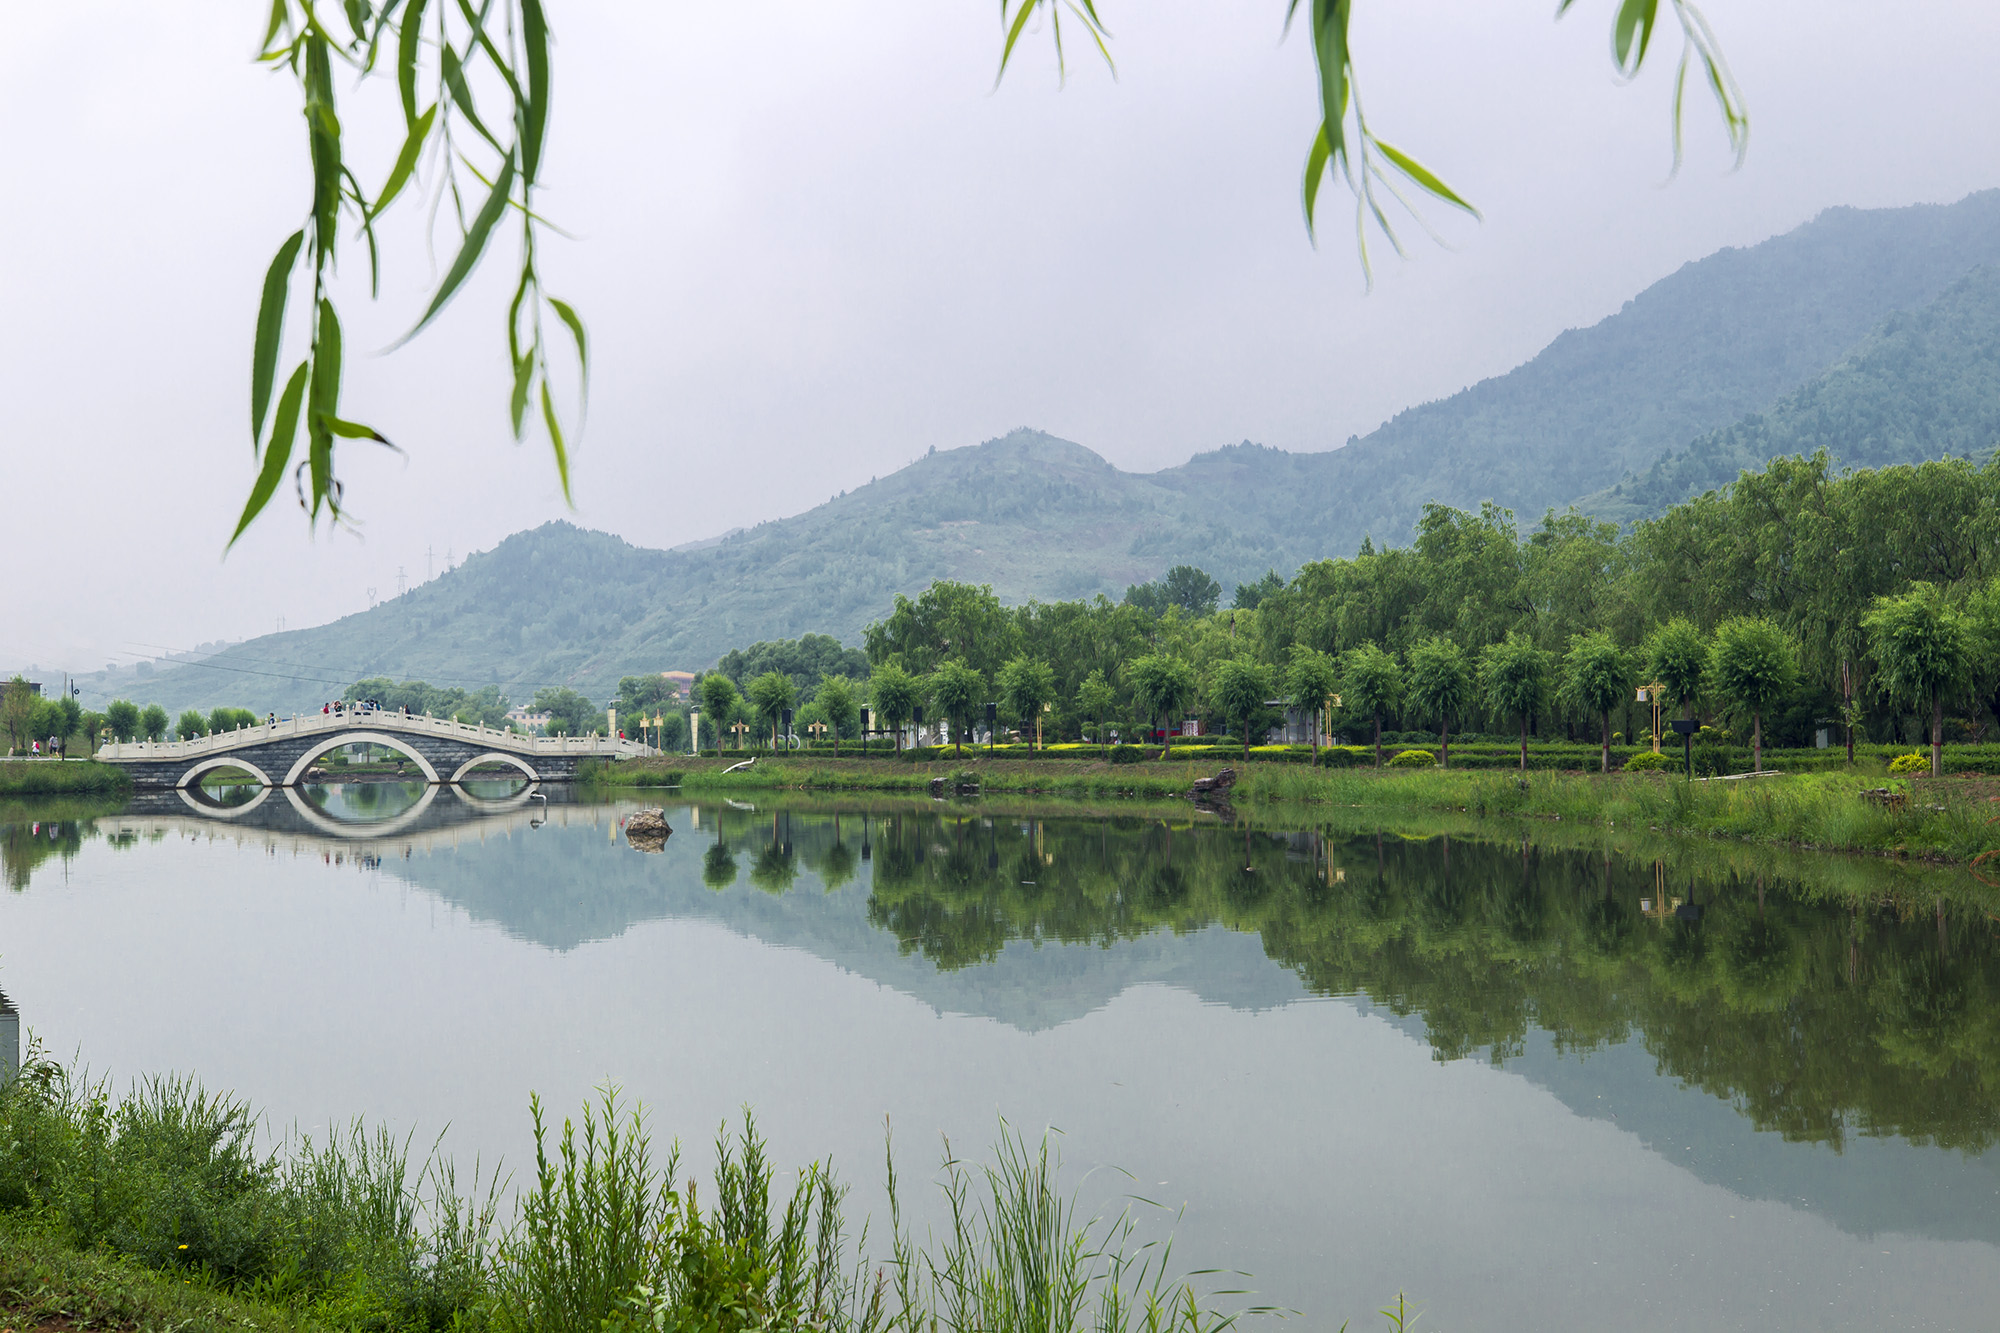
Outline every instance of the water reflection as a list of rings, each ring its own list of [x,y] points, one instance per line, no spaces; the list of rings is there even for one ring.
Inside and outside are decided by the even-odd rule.
[[[706,919],[767,944],[803,950],[948,1012],[976,1014],[1028,1033],[1072,1023],[1140,984],[1166,984],[1236,1010],[1276,1009],[1309,996],[1341,997],[1394,1021],[1444,1061],[1476,1058],[1526,1076],[1583,1115],[1611,1118],[1690,1171],[1745,1195],[1803,1201],[1858,1234],[1884,1229],[2000,1242],[2000,1154],[1984,1155],[2000,1135],[2000,936],[1962,873],[1897,879],[1884,867],[1681,845],[1660,856],[1615,855],[1590,846],[1319,828],[1268,830],[1146,818],[1007,817],[968,807],[770,802],[668,807],[677,835],[659,856],[640,855],[617,836],[618,808],[575,803],[567,788],[530,793],[503,783],[460,791],[389,783],[368,792],[330,787],[306,812],[338,827],[331,834],[280,798],[238,819],[192,817],[184,805],[0,824],[0,868],[14,890],[98,833],[114,848],[197,828],[309,849],[363,846],[369,867],[393,858],[399,879],[542,950],[563,953],[663,918]]]

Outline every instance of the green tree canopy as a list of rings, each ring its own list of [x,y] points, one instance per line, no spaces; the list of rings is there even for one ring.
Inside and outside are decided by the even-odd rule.
[[[770,737],[774,750],[778,747],[782,713],[796,701],[797,691],[791,678],[781,671],[771,670],[752,679],[746,686],[745,695],[756,712],[761,729]]]
[[[921,695],[920,683],[899,665],[893,662],[884,662],[876,665],[871,675],[869,687],[873,706],[880,722],[890,729],[895,739],[895,745],[899,750],[903,729],[912,719]]]
[[[1212,703],[1240,730],[1244,753],[1247,758],[1255,725],[1266,716],[1268,703],[1272,690],[1271,672],[1263,664],[1241,657],[1226,659],[1217,669],[1210,693]]]
[[[587,697],[569,687],[546,687],[536,691],[533,701],[534,711],[549,713],[549,720],[546,729],[550,735],[582,735],[605,730],[606,714],[595,707]]]
[[[1376,643],[1369,642],[1350,649],[1340,658],[1340,680],[1344,709],[1370,717],[1373,721],[1375,760],[1377,768],[1382,764],[1382,715],[1401,704],[1405,684],[1401,667],[1393,656]]]
[[[1116,706],[1117,698],[1116,692],[1101,669],[1093,669],[1077,688],[1076,705],[1079,713],[1096,724],[1099,734],[1097,739],[1102,743],[1104,720]]]
[[[140,733],[147,741],[158,741],[163,740],[171,722],[165,710],[156,703],[146,705],[140,715],[139,725]]]
[[[1563,661],[1559,698],[1578,712],[1597,715],[1602,723],[1601,771],[1609,773],[1611,712],[1631,695],[1634,671],[1631,659],[1608,633],[1602,630],[1574,635]]]
[[[1879,598],[1862,621],[1883,688],[1890,696],[1929,713],[1931,725],[1932,775],[1942,773],[1942,710],[1946,694],[1970,682],[1978,662],[1965,614],[1948,601],[1942,589],[1928,582],[1916,582],[1905,595]]]
[[[822,677],[812,701],[821,711],[824,720],[838,737],[850,737],[856,734],[858,709],[854,682],[841,673]]]
[[[1044,705],[1054,701],[1056,688],[1054,671],[1047,663],[1024,657],[1015,657],[1003,667],[996,681],[1001,708],[1015,720],[1025,736],[1031,726],[1035,727],[1039,737],[1039,725]]]
[[[1753,769],[1761,771],[1762,716],[1781,703],[1792,690],[1798,679],[1797,649],[1792,639],[1778,626],[1762,618],[1735,617],[1719,625],[1710,654],[1709,676],[1717,693],[1753,714]]]
[[[1552,656],[1534,645],[1531,639],[1519,632],[1509,632],[1505,639],[1488,647],[1482,655],[1480,663],[1480,687],[1490,708],[1498,714],[1518,716],[1520,724],[1520,771],[1526,773],[1528,732],[1531,721],[1548,703]]]
[[[1691,709],[1701,690],[1707,673],[1709,644],[1693,623],[1683,616],[1676,616],[1655,628],[1645,641],[1642,652],[1651,681],[1664,686],[1672,702],[1685,710]]]
[[[1462,718],[1477,697],[1472,666],[1465,653],[1457,644],[1441,636],[1431,636],[1412,646],[1408,654],[1409,670],[1408,686],[1410,705],[1419,716],[1435,721],[1440,729],[1441,765],[1448,768],[1450,724],[1454,718]]]
[[[1176,655],[1154,652],[1137,658],[1130,664],[1129,673],[1135,704],[1149,722],[1159,726],[1164,720],[1167,737],[1166,748],[1170,749],[1173,733],[1181,717],[1194,700],[1198,684],[1194,672],[1186,661]]]
[[[1326,709],[1339,684],[1338,664],[1331,655],[1302,643],[1294,643],[1284,678],[1284,692],[1291,704],[1311,719],[1315,763],[1317,765],[1322,738],[1322,720]]]
[[[206,722],[201,712],[194,709],[186,709],[179,715],[174,728],[176,739],[185,741],[207,735]]]
[[[962,752],[962,739],[984,701],[986,682],[983,675],[955,657],[942,663],[929,678],[929,693],[938,708],[950,722],[955,751]]]
[[[140,711],[137,705],[125,700],[112,700],[105,710],[105,722],[112,732],[113,738],[121,742],[133,740],[139,732],[140,722]]]
[[[731,724],[739,699],[739,693],[735,684],[729,677],[718,672],[712,672],[700,678],[695,688],[702,705],[703,714],[714,731],[718,747],[722,744],[723,730]]]

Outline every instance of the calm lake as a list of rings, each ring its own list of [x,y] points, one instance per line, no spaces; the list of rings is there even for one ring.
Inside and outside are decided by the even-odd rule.
[[[781,1164],[831,1156],[861,1209],[881,1213],[885,1119],[908,1197],[929,1177],[942,1144],[981,1157],[1005,1121],[1033,1137],[1058,1127],[1068,1176],[1092,1207],[1131,1193],[1179,1210],[1177,1262],[1247,1272],[1257,1300],[1302,1312],[1289,1328],[1380,1327],[1373,1310],[1407,1290],[1429,1329],[1859,1329],[1992,1327],[2000,1285],[2000,936],[1971,876],[1697,846],[1607,853],[1573,829],[1481,840],[1313,824],[1248,828],[1185,811],[1103,817],[990,802],[678,801],[664,793],[673,835],[658,853],[632,847],[619,824],[639,803],[351,783],[295,796],[242,790],[217,803],[147,795],[118,812],[29,803],[0,811],[0,988],[48,1052],[118,1078],[181,1069],[251,1097],[278,1131],[364,1116],[444,1140],[455,1159],[532,1168],[529,1092],[561,1115],[613,1081],[701,1166],[718,1124],[751,1105]]]

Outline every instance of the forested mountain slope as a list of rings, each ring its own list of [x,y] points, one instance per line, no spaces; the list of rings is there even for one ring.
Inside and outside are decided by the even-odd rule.
[[[1759,411],[1833,364],[1893,313],[1925,306],[1977,265],[2000,262],[2000,191],[1984,191],[1949,205],[1877,210],[1831,209],[1805,225],[1752,247],[1727,249],[1684,266],[1593,327],[1565,332],[1528,363],[1445,399],[1405,411],[1369,435],[1332,452],[1299,454],[1238,448],[1204,454],[1153,479],[1200,499],[1207,519],[1235,531],[1269,531],[1278,537],[1279,568],[1307,558],[1350,553],[1368,533],[1378,542],[1404,543],[1427,501],[1471,508],[1490,498],[1529,520],[1647,468],[1663,454]]]
[[[1734,481],[1741,471],[1758,469],[1775,456],[1809,454],[1822,447],[1840,464],[1866,468],[1952,456],[1983,459],[2000,445],[2000,267],[1986,265],[1965,276],[1932,303],[1912,313],[1893,315],[1845,359],[1762,412],[1698,439],[1684,449],[1662,457],[1643,473],[1579,503],[1596,516],[1623,522],[1656,515],[1675,503]]]
[[[1851,463],[1977,451],[1995,419],[1996,275],[2000,259],[2000,190],[1947,205],[1875,211],[1835,209],[1781,237],[1688,264],[1592,328],[1567,332],[1517,370],[1402,414],[1365,438],[1328,453],[1294,454],[1242,443],[1154,474],[1124,473],[1084,447],[1025,429],[974,447],[939,451],[808,511],[689,548],[657,552],[558,522],[518,535],[399,598],[326,626],[265,636],[198,664],[81,676],[88,703],[122,695],[176,709],[230,704],[280,712],[312,706],[358,678],[385,675],[474,688],[495,683],[521,701],[542,685],[570,685],[602,700],[625,674],[706,667],[731,647],[818,631],[856,644],[864,627],[937,578],[990,584],[1006,603],[1112,595],[1187,561],[1231,584],[1354,550],[1368,533],[1380,544],[1406,544],[1427,501],[1474,509],[1491,498],[1533,523],[1543,511],[1588,497],[1619,516],[1734,476],[1736,468],[1828,440]],[[1641,494],[1605,493],[1623,478]]]

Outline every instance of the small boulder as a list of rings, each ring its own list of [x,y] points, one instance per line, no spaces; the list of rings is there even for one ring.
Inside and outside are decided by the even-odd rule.
[[[663,809],[655,807],[638,810],[624,821],[625,834],[629,843],[642,852],[656,853],[662,851],[673,831],[664,817]]]

